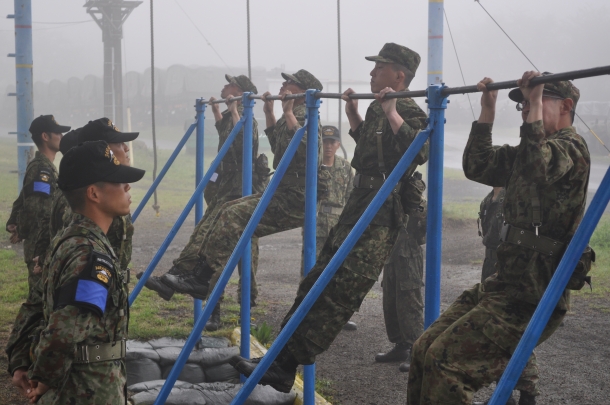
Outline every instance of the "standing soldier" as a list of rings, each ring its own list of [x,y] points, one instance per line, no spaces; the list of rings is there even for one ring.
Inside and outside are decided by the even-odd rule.
[[[198,254],[202,242],[210,228],[212,221],[216,216],[224,203],[238,199],[242,197],[242,172],[243,140],[244,128],[238,134],[217,170],[217,177],[213,177],[212,183],[206,187],[206,196],[208,188],[213,187],[216,195],[211,196],[207,208],[203,217],[197,225],[188,242],[177,259],[173,263],[172,268],[164,275],[150,277],[144,286],[157,292],[163,299],[170,300],[175,291],[182,292],[184,288],[174,290],[166,284],[167,275],[182,275],[197,271],[201,265]],[[243,114],[243,108],[241,100],[226,103],[228,108],[221,113],[218,102],[211,104],[219,137],[218,150],[220,149]],[[253,166],[252,183],[254,193],[262,193],[267,182],[269,171],[267,167],[265,154],[258,156],[258,122],[253,118],[252,140]],[[257,94],[258,90],[246,75],[234,76],[226,74],[227,83],[221,91],[221,98],[225,99],[241,97],[244,92],[250,92]],[[256,305],[257,291],[255,276],[258,263],[258,238],[254,237],[252,241],[251,288],[251,305]],[[213,317],[214,321],[207,326],[205,330],[216,330],[220,321],[218,308],[214,313]],[[192,294],[196,299],[206,299],[207,290],[203,290],[197,294]],[[217,100],[211,96],[210,102]],[[241,275],[241,264],[239,270]],[[143,274],[139,273],[138,278]]]
[[[12,211],[6,225],[6,230],[11,233],[10,243],[17,243],[24,240],[24,257],[28,270],[28,285],[31,290],[40,278],[40,272],[36,273],[34,269],[37,263],[34,259],[44,254],[47,248],[50,239],[48,233],[44,232],[48,227],[52,198],[57,177],[57,171],[53,163],[59,148],[62,134],[70,130],[70,126],[63,126],[57,123],[53,115],[42,115],[32,121],[29,129],[32,135],[32,139],[37,148],[34,159],[28,163],[21,192],[13,204]]]
[[[357,170],[354,180],[354,188],[337,224],[332,230],[313,268],[300,283],[295,301],[282,323],[287,323],[384,183],[386,177],[396,166],[417,135],[426,125],[426,115],[411,98],[385,98],[386,94],[406,90],[414,76],[421,57],[409,48],[393,43],[386,43],[377,55],[365,58],[376,63],[371,73],[371,91],[376,94],[375,99],[368,108],[364,121],[358,112],[358,99],[348,97],[354,92],[351,88],[344,92],[343,98],[346,102],[346,112],[351,128],[350,134],[357,143],[351,165]],[[408,181],[418,164],[423,164],[427,159],[428,149],[427,144],[419,152],[401,180],[382,206],[289,340],[260,381],[282,392],[289,392],[293,386],[298,364],[314,364],[316,356],[326,351],[376,282],[383,268],[383,264],[395,243],[399,228],[405,219],[404,203],[409,203],[412,185]],[[251,360],[235,356],[230,363],[242,374],[250,376],[259,362],[259,358]]]
[[[481,282],[496,272],[495,265],[497,261],[497,255],[496,251],[500,243],[500,233],[503,223],[503,213],[502,209],[505,196],[505,191],[504,187],[493,187],[493,189],[483,200],[480,205],[479,217],[477,221],[479,228],[479,234],[482,238],[482,242],[485,247],[485,257],[481,277]]]
[[[427,203],[423,196],[425,185],[421,173],[415,172],[409,181],[412,185],[413,194],[410,200],[415,201],[404,205],[408,218],[407,226],[400,226],[399,234],[392,250],[385,263],[382,282],[383,296],[383,311],[387,335],[390,342],[395,345],[388,353],[378,353],[375,357],[375,362],[400,362],[399,371],[408,372],[410,364],[409,359],[412,345],[423,332],[423,300],[421,292],[423,285],[423,252],[421,245],[425,244],[426,230]]]
[[[145,171],[120,164],[105,141],[85,143],[70,150],[61,161],[58,185],[65,195],[73,212],[73,221],[60,237],[54,239],[44,294],[44,318],[46,325],[38,337],[29,374],[32,386],[26,393],[31,402],[50,404],[84,403],[98,405],[126,403],[125,340],[127,336],[128,312],[128,300],[127,282],[106,235],[114,217],[128,215],[131,201],[129,183],[140,181]]]

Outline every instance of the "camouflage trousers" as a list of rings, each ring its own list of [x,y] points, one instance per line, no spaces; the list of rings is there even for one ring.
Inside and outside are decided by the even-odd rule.
[[[496,250],[488,247],[486,247],[485,252],[485,259],[483,265],[481,279],[481,284],[486,279],[492,275],[497,271],[495,267],[497,260],[498,260]]]
[[[416,241],[411,241],[406,231],[402,227],[398,238],[384,267],[382,284],[383,294],[383,310],[388,340],[393,343],[412,346],[423,332],[423,302],[421,289],[423,285],[423,251]]]
[[[531,318],[535,309],[534,305],[513,300],[508,292],[485,293],[481,290],[480,283],[463,293],[424,333],[415,343],[412,350],[407,392],[407,405],[450,405],[459,404],[470,405],[476,392],[491,383],[499,380]],[[516,388],[537,396],[538,370],[534,354],[532,354],[521,376]],[[555,309],[538,343],[545,341],[559,326],[566,312]]]
[[[316,237],[316,260],[319,255],[322,249],[327,238],[327,237],[322,238],[320,237]],[[304,265],[303,252],[302,250],[301,263],[300,273],[301,275],[301,279],[304,278]]]
[[[315,362],[315,357],[328,349],[343,327],[360,307],[364,299],[377,280],[381,272],[386,258],[395,242],[397,229],[374,225],[369,225],[305,317],[288,342],[286,347],[300,364],[311,364]],[[318,257],[315,265],[305,278],[300,283],[294,304],[282,322],[282,327],[287,323],[328,264],[351,230],[354,225],[338,223],[331,231]]]
[[[261,194],[256,194],[225,203],[213,220],[199,251],[199,257],[205,260],[213,271],[209,286],[208,295],[212,292],[233,251],[261,198]],[[261,237],[300,227],[304,224],[304,193],[302,187],[279,187],[272,198],[254,233],[253,241]]]
[[[181,252],[178,258],[173,261],[174,270],[173,274],[186,274],[192,272],[200,261],[199,254],[203,243],[214,222],[214,220],[225,203],[238,199],[241,197],[229,196],[223,196],[225,197],[212,199],[208,205],[203,217],[196,226],[187,243]],[[252,238],[251,263],[251,300],[254,305],[258,294],[256,280],[256,274],[258,266],[258,257],[259,253],[258,238]],[[238,265],[239,274],[241,275],[241,261]],[[240,289],[241,284],[240,282],[238,289]]]

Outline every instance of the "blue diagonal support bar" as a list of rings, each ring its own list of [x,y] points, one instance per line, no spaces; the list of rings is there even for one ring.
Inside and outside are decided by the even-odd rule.
[[[264,192],[224,269],[206,303],[202,313],[195,325],[164,384],[154,404],[159,405],[164,404],[196,343],[197,343],[214,307],[222,294],[236,265],[246,246],[250,241],[256,229],[278,186],[298,148],[307,126],[307,119],[305,126],[296,132],[283,155],[273,177]]]
[[[547,324],[549,319],[561,296],[582,254],[610,200],[610,169],[608,169],[592,200],[584,217],[556,270],[517,347],[506,369],[503,374],[488,405],[502,405],[506,403],[539,339]]]
[[[162,244],[150,263],[139,281],[134,288],[129,297],[129,305],[131,306],[167,249],[195,204],[198,198],[202,193],[209,180],[216,171],[220,163],[230,147],[236,136],[243,126],[244,122],[243,116],[225,142],[200,183],[191,197]]]
[[[432,132],[432,126],[418,134],[363,214],[304,299],[280,333],[268,351],[230,405],[239,405],[243,404],[281,350],[286,344],[298,326],[334,275],[362,234],[394,188]]]
[[[179,154],[189,138],[193,132],[195,128],[197,123],[193,123],[188,129],[176,147],[174,151],[164,166],[136,209],[132,215],[132,221],[134,223],[149,200],[152,195]]]

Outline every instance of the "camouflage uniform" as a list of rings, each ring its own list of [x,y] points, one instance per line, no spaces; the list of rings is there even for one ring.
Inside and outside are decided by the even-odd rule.
[[[179,257],[173,261],[172,274],[186,274],[194,270],[200,259],[198,254],[203,242],[222,206],[226,203],[242,197],[242,182],[243,128],[238,134],[217,171],[218,177],[213,184],[214,194],[207,203],[207,208],[204,215],[195,228],[188,242],[181,252]],[[258,292],[255,277],[258,265],[258,238],[254,236],[252,240],[251,261],[251,301],[255,303]],[[226,110],[222,114],[223,119],[215,123],[219,136],[218,151],[222,146],[234,127],[230,112]],[[262,193],[268,181],[266,176],[262,176],[253,170],[252,179],[252,188],[253,194]],[[253,119],[252,143],[253,163],[256,163],[258,154],[258,126],[257,121]],[[240,116],[244,113],[242,104],[237,106]],[[238,266],[241,275],[241,262]]]
[[[317,209],[316,238],[316,257],[318,256],[332,228],[337,224],[340,215],[353,187],[353,172],[348,161],[340,156],[335,155],[333,166],[321,166],[319,170],[326,170],[330,175],[328,189],[323,198],[318,202]],[[303,260],[301,263],[301,275],[303,275]]]
[[[304,222],[305,190],[306,133],[305,134],[292,160],[282,181],[278,187],[256,229],[253,237],[257,238],[300,227]],[[220,209],[214,219],[201,246],[199,254],[212,269],[213,275],[210,281],[208,295],[211,293],[219,278],[244,229],[249,221],[262,195],[259,193],[225,203]],[[276,168],[282,158],[287,147],[297,130],[305,124],[306,106],[303,104],[293,107],[293,112],[299,124],[292,130],[288,129],[284,115],[279,119],[274,126],[264,129],[274,154],[273,168]],[[321,127],[319,124],[318,133],[318,157],[321,162]]]
[[[480,284],[464,292],[424,333],[414,346],[408,384],[408,405],[438,404],[470,404],[474,392],[500,378],[551,278],[562,255],[546,255],[516,243],[502,242],[497,250],[497,272]],[[491,138],[492,124],[474,123],[464,154],[463,162],[464,172],[469,179],[494,187],[505,186],[504,219],[507,224],[533,232],[534,200],[532,189],[536,190],[541,204],[542,224],[538,229],[539,234],[567,244],[576,230],[584,211],[590,164],[590,157],[586,144],[573,127],[566,127],[551,135],[545,137],[542,121],[532,123],[524,123],[521,128],[521,141],[519,146],[492,147]],[[560,299],[538,343],[545,341],[556,329],[566,314],[567,289]],[[521,375],[531,382],[536,376]]]
[[[480,207],[478,223],[480,225],[479,234],[483,239],[482,243],[485,247],[485,258],[482,271],[481,282],[496,272],[495,265],[497,261],[497,255],[496,250],[500,242],[500,233],[503,223],[502,207],[505,196],[505,191],[503,188],[494,202],[493,199],[494,190],[482,200]]]
[[[51,196],[58,192],[56,188],[57,171],[54,165],[43,153],[36,151],[34,159],[28,164],[24,179],[23,187],[17,199],[13,204],[12,211],[6,225],[17,225],[17,231],[20,238],[24,240],[24,257],[28,270],[28,283],[30,290],[40,278],[40,274],[33,274],[35,265],[33,258],[38,256],[42,258],[48,246],[50,239],[48,232],[49,220],[52,200]]]
[[[301,364],[313,364],[315,356],[326,350],[361,304],[366,295],[376,282],[386,259],[395,242],[400,224],[406,222],[401,199],[409,189],[409,183],[403,181],[400,194],[393,191],[371,222],[323,292],[289,340],[285,348]],[[426,115],[413,100],[397,99],[396,109],[404,121],[397,134],[393,132],[380,103],[375,100],[368,108],[364,121],[350,134],[357,143],[351,165],[358,171],[356,176],[382,178],[379,170],[377,133],[380,134],[384,161],[388,174],[392,171],[419,131],[425,127]],[[286,324],[370,203],[377,193],[377,189],[366,187],[358,187],[355,179],[355,185],[336,226],[332,229],[314,266],[300,284],[294,304],[282,322],[282,326]],[[418,154],[402,179],[408,179],[413,173],[417,165],[425,163],[428,155],[427,144]]]

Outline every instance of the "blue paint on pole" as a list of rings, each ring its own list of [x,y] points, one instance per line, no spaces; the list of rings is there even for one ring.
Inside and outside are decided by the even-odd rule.
[[[304,276],[308,273],[315,264],[316,258],[316,234],[317,186],[318,158],[318,124],[319,118],[318,113],[321,102],[321,100],[314,97],[318,90],[307,90],[306,94],[307,118],[306,170],[305,207],[305,214],[303,244]],[[315,364],[304,366],[304,405],[315,405]]]
[[[430,146],[428,168],[428,215],[427,226],[425,288],[425,304],[424,325],[425,329],[440,316],[440,295],[442,240],[442,208],[443,174],[444,126],[444,116],[447,105],[447,98],[442,96],[441,92],[444,86],[440,85],[433,85],[428,88],[429,123],[434,129],[430,137]]]
[[[181,151],[191,135],[195,128],[197,124],[192,124],[186,132],[180,141],[172,154],[145,195],[132,215],[132,222],[135,222],[136,220],[154,192],[175,160]]]
[[[444,2],[441,0],[429,0],[428,29],[428,62],[427,85],[440,85],[443,81],[443,18]]]
[[[251,310],[250,306],[251,298],[251,241],[248,241],[241,258],[241,301],[240,314],[241,340],[240,355],[245,358],[250,358],[250,328]],[[253,93],[245,92],[242,96],[242,104],[244,108],[243,114],[245,121],[243,140],[242,169],[242,196],[248,196],[252,194],[252,171],[253,163],[252,159],[253,121],[253,112],[254,100],[248,97]],[[245,377],[243,375],[239,377],[244,381]]]
[[[600,185],[595,194],[583,219],[559,264],[519,343],[490,400],[489,405],[498,405],[505,404],[512,392],[526,364],[549,320],[582,254],[610,200],[610,169],[608,169]]]
[[[195,104],[196,112],[196,123],[197,127],[196,138],[196,173],[195,186],[197,186],[202,180],[204,172],[204,128],[206,104],[205,104],[203,99],[197,99]],[[195,211],[195,228],[203,216],[204,210],[203,192],[196,198]],[[201,315],[202,300],[198,299],[194,299],[194,319],[197,319]]]
[[[18,160],[18,191],[20,192],[22,187],[26,169],[29,161],[34,155],[34,145],[29,132],[29,127],[34,118],[33,101],[33,68],[31,0],[14,0],[15,38],[16,95],[17,111],[17,138]]]
[[[236,136],[243,126],[244,122],[243,117],[234,128],[208,169],[202,180],[199,184],[180,215],[172,227],[166,238],[155,254],[152,260],[129,296],[129,305],[131,306],[140,292],[146,282],[171,243],[192,209],[196,202],[198,197],[202,194],[205,187],[230,147]]]
[[[430,135],[431,128],[430,126],[425,130],[420,132],[416,137],[365,211],[343,243],[328,264],[305,298],[284,327],[266,354],[231,403],[231,405],[239,405],[244,404],[247,398],[280,352],[334,275],[362,234],[394,188]]]

